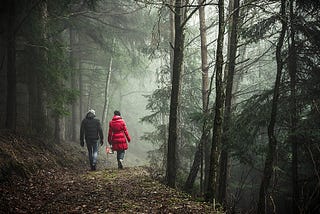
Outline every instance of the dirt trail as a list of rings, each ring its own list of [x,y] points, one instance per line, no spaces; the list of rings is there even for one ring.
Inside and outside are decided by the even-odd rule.
[[[1,206],[0,213],[214,213],[209,205],[202,203],[192,201],[190,197],[185,194],[176,191],[150,178],[146,169],[142,167],[133,167],[120,170],[114,168],[99,170],[93,172],[85,171],[78,172],[65,170],[43,170],[26,180],[16,178],[9,183],[1,183],[0,188],[1,195],[0,202]]]
[[[80,147],[78,142],[66,142],[59,144],[55,144],[36,138],[23,135],[19,135],[8,130],[0,130],[0,213],[123,213],[214,213],[211,207],[205,203],[195,202],[187,195],[167,187],[150,177],[146,167],[128,167],[123,170],[115,169],[115,156],[99,155],[100,164],[98,170],[93,172],[87,170],[88,164],[83,160],[87,160],[87,153],[85,149]]]

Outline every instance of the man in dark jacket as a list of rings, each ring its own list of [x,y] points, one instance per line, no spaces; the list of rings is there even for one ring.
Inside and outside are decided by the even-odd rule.
[[[103,133],[100,122],[99,120],[95,118],[95,112],[92,108],[91,110],[89,110],[85,117],[82,121],[80,131],[80,144],[83,148],[84,146],[84,142],[86,142],[89,157],[90,165],[92,171],[96,170],[97,157],[98,153],[98,142],[100,138],[100,144],[102,147],[104,136],[103,138]]]

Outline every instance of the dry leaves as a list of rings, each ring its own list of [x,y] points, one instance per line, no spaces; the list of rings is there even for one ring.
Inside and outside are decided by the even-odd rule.
[[[194,201],[187,195],[170,188],[151,179],[146,170],[142,167],[134,167],[123,170],[111,169],[106,169],[93,172],[84,171],[80,172],[68,171],[67,169],[61,170],[42,171],[26,180],[22,180],[17,177],[14,181],[0,185],[1,199],[1,205],[0,212],[9,213],[110,213],[214,213],[211,207],[207,204]]]
[[[87,171],[83,158],[87,159],[86,153],[83,149],[79,149],[79,145],[73,142],[67,142],[64,144],[55,144],[45,143],[38,139],[29,138],[17,135],[9,131],[2,130],[0,133],[0,179],[0,213],[214,213],[210,205],[194,201],[187,195],[170,188],[152,179],[144,167],[128,167],[123,170],[119,170],[110,166],[106,169],[100,169],[94,172]]]

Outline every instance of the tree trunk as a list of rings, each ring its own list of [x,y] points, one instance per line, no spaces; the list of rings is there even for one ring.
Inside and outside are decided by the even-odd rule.
[[[8,31],[7,40],[7,104],[6,125],[5,123],[6,128],[14,130],[16,129],[16,74],[16,69],[15,64],[16,56],[16,52],[15,41],[16,43],[15,34],[15,2],[16,1],[12,0],[8,2],[9,6],[9,10],[7,26]]]
[[[223,78],[222,80],[223,70],[223,54],[224,30],[225,26],[224,21],[224,0],[218,0],[219,22],[219,29],[217,43],[216,66],[216,89],[215,110],[215,114],[213,128],[212,146],[211,151],[210,164],[208,185],[206,193],[206,200],[213,202],[216,196],[217,186],[217,177],[219,162],[219,153],[222,137],[223,113],[224,95]]]
[[[223,141],[224,145],[222,147],[221,156],[221,160],[219,176],[219,183],[218,202],[221,204],[225,204],[226,197],[227,181],[227,177],[229,157],[229,153],[228,149],[229,145],[229,129],[231,118],[232,109],[231,111],[233,88],[233,81],[234,77],[236,60],[237,46],[238,41],[237,36],[237,29],[239,13],[239,0],[233,0],[229,2],[230,17],[229,26],[228,51],[227,61],[226,66],[226,73],[227,71],[226,80],[227,78],[226,89],[225,112],[224,116],[223,137]]]
[[[76,34],[75,30],[72,28],[71,27],[69,33],[70,37],[70,58],[71,78],[71,89],[73,90],[77,90],[76,70],[76,59],[75,55],[76,43],[75,33]],[[79,121],[77,119],[77,103],[75,100],[72,104],[71,121],[71,140],[76,141],[78,137],[77,132],[77,125]]]
[[[173,47],[175,38],[175,30],[174,13],[172,10],[172,9],[174,6],[175,0],[170,0],[170,8],[169,12],[170,32],[170,42],[169,46],[170,60],[170,65],[169,69],[170,75],[170,81],[172,81],[173,66],[174,58],[174,51]],[[162,137],[163,143],[163,157],[162,162],[163,170],[164,172],[167,167],[166,164],[167,160],[168,142],[168,128],[167,117],[168,112],[162,112],[161,115],[161,122],[164,130],[163,131],[163,139]],[[165,105],[165,103],[162,104]]]
[[[203,149],[204,145],[208,143],[208,139],[209,131],[207,127],[208,105],[209,100],[208,93],[209,93],[208,89],[209,85],[208,74],[207,43],[206,34],[205,11],[204,5],[199,8],[200,33],[201,43],[201,56],[202,64],[201,68],[202,72],[202,105],[204,117],[205,118],[203,126],[202,135],[195,154],[193,163],[189,173],[188,177],[184,186],[184,190],[187,192],[190,192],[192,188],[198,173],[200,167],[201,167],[200,186],[200,192],[202,192],[203,186],[202,178],[203,178],[202,172],[203,164]],[[198,5],[202,5],[204,1],[202,0],[198,0]]]
[[[0,129],[2,129],[6,127],[6,120],[7,114],[6,110],[8,102],[7,99],[7,58],[8,54],[7,50],[8,40],[8,34],[7,36],[8,31],[8,13],[0,13],[0,29],[1,29],[7,33],[0,33],[0,85],[0,96],[4,99],[0,100]],[[7,2],[6,5],[8,5]]]
[[[60,141],[65,141],[66,139],[66,119],[67,118],[64,117],[60,118],[60,123],[59,121],[60,125]]]
[[[281,0],[281,5],[280,12],[281,16],[280,19],[282,27],[278,42],[276,49],[277,72],[273,95],[271,114],[270,120],[268,128],[268,134],[269,140],[267,158],[266,156],[264,171],[262,181],[260,186],[259,197],[257,212],[259,214],[266,214],[266,198],[268,189],[273,171],[273,166],[274,158],[276,151],[277,142],[274,131],[276,121],[277,113],[277,109],[279,96],[281,77],[283,66],[283,62],[281,52],[284,40],[286,30],[285,9],[285,0]]]
[[[173,69],[172,80],[171,99],[170,106],[169,129],[168,145],[167,160],[167,165],[166,176],[167,184],[171,187],[175,187],[177,167],[177,154],[176,147],[177,149],[178,127],[178,108],[180,100],[181,88],[181,77],[183,61],[184,43],[184,29],[181,25],[183,18],[182,0],[177,0],[175,4],[175,31],[174,54]]]
[[[211,150],[212,144],[209,142],[211,141],[210,134],[210,129],[208,128],[209,130],[208,129],[207,143],[203,145],[203,149],[204,149],[203,153],[204,157],[203,156],[204,162],[204,179],[202,192],[203,192],[205,195],[209,185],[209,176],[210,172]],[[208,113],[208,118],[209,116],[209,111]],[[208,124],[206,125],[208,126]]]
[[[30,43],[36,45],[33,47],[29,47],[30,51],[29,55],[32,55],[31,61],[34,61],[30,69],[28,85],[29,93],[29,110],[30,126],[33,131],[38,135],[42,135],[46,134],[47,122],[47,117],[45,99],[45,90],[46,85],[45,83],[47,79],[46,72],[44,72],[44,68],[47,68],[48,62],[48,56],[46,48],[47,40],[47,25],[48,19],[47,2],[43,0],[39,5],[35,14],[36,18],[39,20],[35,27],[39,33],[32,33],[30,36]],[[32,59],[38,59],[35,61]]]
[[[46,68],[48,67],[48,52],[47,48],[48,40],[48,9],[47,0],[43,0],[39,5],[40,5],[41,26],[41,36],[42,46],[46,47],[45,48],[41,48],[40,51],[40,60],[42,68],[41,69],[42,74],[44,71],[43,67]],[[49,117],[48,115],[47,102],[47,97],[46,84],[43,83],[49,80],[45,73],[44,76],[44,81],[40,80],[38,85],[39,85],[41,90],[38,91],[40,99],[38,100],[40,101],[39,105],[40,111],[39,110],[40,116],[40,120],[39,125],[43,126],[42,127],[38,127],[43,130],[44,126],[46,132],[49,127],[49,123],[47,122]]]
[[[169,14],[170,30],[170,52],[170,80],[172,81],[173,64],[174,60],[174,51],[172,47],[174,44],[175,34],[175,30],[174,11],[173,13],[170,9]],[[173,7],[174,5],[175,0],[170,0],[170,6]]]
[[[92,88],[93,82],[93,72],[95,72],[95,70],[90,71],[92,72],[90,76],[89,77],[88,91],[87,106],[88,111],[90,107],[91,109],[92,101],[92,95],[93,91],[92,93],[93,89],[92,90],[93,86]]]
[[[54,117],[54,123],[55,127],[54,128],[54,132],[55,142],[58,143],[62,143],[60,142],[65,141],[65,118],[57,114]]]
[[[106,77],[105,91],[104,98],[104,103],[102,115],[102,125],[104,129],[107,128],[107,121],[106,121],[108,109],[109,101],[109,89],[111,77],[112,69],[113,58],[111,54],[110,57],[109,64]]]
[[[84,86],[83,78],[82,63],[80,58],[79,63],[79,113],[80,121],[83,116],[85,112],[84,113],[83,102],[83,98],[84,94],[83,91],[84,93],[83,84]]]
[[[291,162],[292,168],[292,209],[293,213],[299,213],[299,194],[298,171],[298,140],[297,133],[298,115],[298,111],[296,95],[297,63],[297,57],[295,37],[295,28],[294,24],[295,24],[294,10],[293,8],[294,0],[290,0],[290,37],[288,66],[289,73],[290,79],[290,104],[291,108],[290,115],[290,129],[289,142],[291,143],[292,151],[292,164]]]
[[[59,143],[57,144],[61,143],[60,133],[61,133],[60,121],[60,117],[57,113],[54,117],[54,135],[55,143]]]

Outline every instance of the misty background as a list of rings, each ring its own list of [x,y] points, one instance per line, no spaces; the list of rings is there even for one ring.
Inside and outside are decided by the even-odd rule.
[[[120,110],[132,139],[125,160],[126,166],[146,166],[151,168],[155,177],[172,187],[181,189],[195,197],[210,201],[214,198],[230,212],[252,212],[257,206],[268,213],[272,212],[311,213],[319,210],[320,189],[319,184],[319,157],[320,77],[319,73],[320,27],[319,1],[285,0],[268,1],[244,0],[191,1],[89,0],[14,0],[1,2],[0,41],[0,127],[43,138],[55,144],[79,143],[80,124],[89,109],[94,109],[103,126],[105,145],[99,149],[99,160],[107,165],[116,155],[105,155],[105,148],[109,123],[115,110]]]

